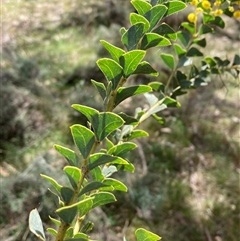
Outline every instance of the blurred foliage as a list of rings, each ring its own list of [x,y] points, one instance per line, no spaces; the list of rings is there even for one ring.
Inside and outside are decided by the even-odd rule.
[[[52,165],[61,168],[64,164],[50,147],[55,143],[68,143],[69,130],[66,128],[72,123],[85,121],[81,117],[67,108],[73,103],[83,103],[98,108],[98,100],[90,86],[87,92],[82,92],[82,85],[88,85],[89,79],[95,77],[99,80],[102,78],[95,66],[95,59],[105,54],[99,43],[99,38],[116,41],[119,25],[125,25],[130,6],[128,1],[80,1],[74,0],[50,1],[40,0],[36,2],[24,0],[19,1],[5,0],[3,4],[3,14],[2,59],[1,63],[2,77],[1,95],[0,146],[1,161],[0,165],[2,189],[1,196],[2,207],[0,211],[0,231],[6,241],[18,241],[35,240],[28,232],[27,217],[29,210],[39,205],[41,206],[41,215],[47,224],[52,205],[45,194],[48,189],[39,190],[43,182],[38,176],[41,171],[49,174]],[[130,188],[128,196],[122,195],[118,198],[118,203],[109,205],[108,209],[96,210],[92,218],[101,214],[103,218],[102,223],[94,229],[95,237],[105,240],[121,240],[123,229],[130,238],[132,230],[143,224],[161,235],[166,240],[202,241],[221,240],[237,241],[240,235],[239,224],[240,201],[239,196],[239,158],[240,154],[239,145],[239,80],[233,80],[228,76],[223,76],[222,80],[216,79],[206,93],[203,87],[182,98],[182,110],[164,112],[164,117],[168,120],[169,126],[160,127],[152,121],[143,124],[152,132],[151,140],[139,142],[141,151],[134,152],[135,164],[139,170],[139,176],[121,175]],[[210,43],[209,51],[220,56],[231,55],[239,48],[238,37],[239,23],[227,18],[226,22],[230,27],[225,33],[217,29],[219,37]],[[47,164],[37,165],[39,155],[44,157]],[[177,26],[178,19],[170,18],[167,23]],[[35,177],[29,176],[27,167],[34,168]],[[123,104],[131,110],[135,101]],[[144,77],[138,76],[136,81],[149,81]],[[147,165],[147,174],[143,175],[144,165]],[[44,170],[40,168],[46,165],[50,169]],[[179,18],[187,18],[183,13]],[[91,12],[93,18],[87,18]],[[54,105],[54,113],[50,106]],[[159,60],[158,53],[154,53]],[[162,68],[160,61],[158,68]],[[136,208],[130,203],[135,203]],[[38,193],[44,194],[38,197]]]

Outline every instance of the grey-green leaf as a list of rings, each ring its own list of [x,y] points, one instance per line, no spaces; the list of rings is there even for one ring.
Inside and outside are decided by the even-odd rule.
[[[29,217],[29,228],[32,233],[33,233],[39,238],[44,241],[45,239],[46,241],[45,234],[43,228],[42,221],[38,212],[37,209],[34,209],[30,212]]]

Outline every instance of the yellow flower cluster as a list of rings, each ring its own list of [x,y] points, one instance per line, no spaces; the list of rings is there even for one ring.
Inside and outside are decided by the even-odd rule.
[[[218,16],[222,15],[224,10],[226,9],[226,5],[227,5],[228,11],[233,13],[233,17],[237,19],[240,19],[240,1],[234,1],[234,2],[227,0],[215,0],[215,1],[212,5],[210,0],[192,0],[190,3],[191,5],[196,7],[196,8],[195,12],[189,14],[188,17],[188,21],[192,23],[196,24],[198,18],[198,14],[202,13],[202,12],[213,15],[214,16]],[[231,5],[235,5],[239,5],[237,7],[238,9]]]

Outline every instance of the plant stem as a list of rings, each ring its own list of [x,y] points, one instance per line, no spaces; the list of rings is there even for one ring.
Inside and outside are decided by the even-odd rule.
[[[117,90],[121,87],[123,86],[126,81],[126,78],[122,76],[122,77],[119,82],[117,87],[115,88],[117,89],[112,90],[110,95],[111,95],[109,100],[107,104],[106,111],[111,112],[112,112],[115,107],[115,102],[117,94]]]
[[[90,156],[92,154],[95,152],[99,144],[100,144],[99,141],[96,140],[90,152],[90,153],[87,158],[83,160],[82,166],[81,168],[82,174],[80,180],[78,181],[78,185],[70,202],[65,206],[69,206],[75,203],[76,203],[79,193],[83,184],[84,180],[85,177],[88,172],[88,168],[87,167]],[[57,232],[57,237],[56,235],[55,241],[63,241],[66,234],[67,229],[70,227],[70,224],[68,224],[61,220],[61,223]]]

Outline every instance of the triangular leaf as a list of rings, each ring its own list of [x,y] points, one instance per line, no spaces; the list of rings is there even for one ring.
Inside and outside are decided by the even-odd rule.
[[[168,1],[166,4],[167,8],[167,12],[166,12],[165,16],[169,16],[182,10],[186,8],[188,6],[182,1]]]
[[[135,13],[131,13],[130,16],[130,21],[132,25],[134,25],[138,23],[143,23],[144,25],[144,32],[145,32],[149,29],[150,25],[149,21],[144,17],[140,15]]]
[[[144,57],[146,53],[145,51],[141,50],[132,50],[121,56],[120,61],[120,62],[123,67],[124,76],[127,77],[131,75],[137,68],[137,67]]]
[[[93,194],[90,196],[95,198],[93,200],[93,204],[92,208],[103,205],[110,203],[117,201],[116,200],[115,196],[111,193],[107,192],[101,192]]]
[[[120,80],[122,76],[122,67],[115,61],[111,59],[106,58],[102,58],[97,61],[97,64],[100,69],[103,73],[108,81],[111,81],[113,85],[113,89],[116,89]]]
[[[57,181],[50,177],[46,175],[40,174],[42,178],[43,178],[49,182],[55,189],[58,193],[60,193],[62,186],[60,184],[59,185]]]
[[[139,14],[143,15],[150,10],[152,6],[147,2],[144,0],[132,0],[131,2],[132,4]]]
[[[153,89],[149,86],[145,85],[136,85],[138,86],[124,87],[119,88],[117,94],[116,98],[115,103],[116,106],[124,100],[135,95],[141,94],[149,92],[153,91],[151,90]]]
[[[197,48],[193,47],[191,47],[188,51],[186,55],[188,57],[199,57],[203,56],[203,53],[198,50]]]
[[[141,44],[141,49],[145,49],[144,50],[148,49],[152,47],[159,46],[167,46],[171,45],[171,42],[166,38],[158,34],[154,33],[146,33],[143,38]]]
[[[101,165],[109,163],[114,164],[120,164],[124,165],[129,163],[125,160],[119,157],[109,155],[107,154],[97,153],[92,155],[91,155],[88,166],[88,170],[91,170],[96,167]]]
[[[90,153],[93,146],[95,142],[95,136],[93,132],[91,130],[84,126],[76,124],[70,127],[74,142],[78,148],[84,159],[86,159]]]
[[[162,238],[161,237],[151,232],[146,230],[147,229],[140,228],[138,229],[137,229],[135,233],[137,241],[158,241]]]
[[[91,80],[92,83],[97,90],[100,95],[102,98],[104,100],[106,96],[106,88],[104,84],[93,80]]]
[[[37,209],[34,209],[30,212],[29,217],[29,228],[32,233],[33,233],[39,238],[44,241],[45,240],[46,240],[43,228],[42,221],[38,212]]]
[[[160,35],[170,39],[172,40],[176,40],[177,37],[175,32],[168,24],[164,23],[163,23],[157,27],[155,29],[154,28],[152,32]]]
[[[109,154],[115,156],[124,157],[125,154],[131,151],[137,147],[137,145],[135,143],[131,142],[126,142],[116,145],[109,150],[108,153]]]
[[[150,24],[150,30],[149,28],[150,32],[163,17],[167,11],[167,7],[163,5],[159,4],[153,7],[147,12],[145,13],[144,17],[148,20]]]
[[[139,64],[137,67],[137,69],[131,74],[147,74],[157,77],[158,75],[158,73],[148,62],[144,61],[140,63]]]
[[[64,202],[65,203],[69,203],[72,198],[74,194],[74,192],[71,188],[67,187],[62,187],[61,189],[61,193],[60,191],[62,198],[62,199]]]
[[[79,161],[76,153],[73,151],[65,147],[63,147],[59,145],[54,145],[54,147],[58,152],[64,156],[69,163],[70,165],[75,166],[79,166]]]
[[[94,117],[95,116],[99,114],[99,112],[95,109],[88,106],[81,105],[77,104],[73,104],[72,107],[73,108],[84,115],[84,117],[85,115],[87,119],[92,123],[92,121]]]
[[[167,66],[168,67],[172,70],[174,70],[175,66],[175,63],[173,55],[169,54],[162,53],[161,55],[160,55],[163,61]]]
[[[126,192],[127,192],[128,189],[125,184],[124,185],[121,181],[114,179],[110,178],[106,178],[103,183],[109,186],[112,186],[114,189],[115,190]]]
[[[114,61],[115,60],[116,62],[120,62],[119,61],[120,56],[121,56],[126,52],[120,48],[117,47],[111,44],[104,40],[100,40],[101,44],[106,48],[111,55]]]
[[[80,196],[88,192],[92,192],[91,191],[99,189],[100,187],[104,187],[108,185],[103,184],[102,182],[94,181],[87,184],[87,185],[83,187],[79,194],[79,196]]]
[[[124,124],[124,120],[121,117],[114,113],[110,112],[102,112],[98,115],[94,117],[91,123],[95,133],[95,135],[98,141],[101,141],[110,134],[114,131],[119,128]]]
[[[137,48],[138,43],[142,37],[144,33],[144,24],[142,23],[138,23],[136,24],[131,26],[122,36],[122,42],[127,49],[128,51],[133,50]]]
[[[68,177],[71,184],[74,189],[77,189],[77,184],[81,177],[81,169],[80,169],[76,167],[69,166],[65,166],[64,169],[64,171]]]

